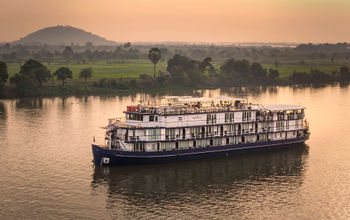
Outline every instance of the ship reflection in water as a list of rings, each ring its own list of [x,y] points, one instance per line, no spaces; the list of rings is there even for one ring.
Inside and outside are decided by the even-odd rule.
[[[112,217],[127,218],[133,217],[140,218],[165,217],[186,218],[190,217],[199,218],[209,218],[215,216],[219,218],[260,218],[264,216],[252,216],[252,213],[263,213],[268,216],[288,213],[288,208],[295,207],[295,201],[291,204],[290,196],[298,197],[303,182],[305,169],[307,168],[308,145],[302,144],[293,148],[223,157],[175,163],[141,166],[113,167],[96,167],[91,185],[93,192],[106,190],[106,207]]]

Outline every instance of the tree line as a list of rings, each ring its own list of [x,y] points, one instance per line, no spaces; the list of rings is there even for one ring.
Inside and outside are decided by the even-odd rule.
[[[323,63],[332,63],[350,61],[350,44],[346,43],[338,43],[336,44],[312,44],[286,45],[282,47],[277,47],[266,45],[248,45],[244,46],[236,45],[221,45],[199,44],[164,44],[154,45],[153,47],[159,48],[162,54],[162,60],[168,60],[177,54],[200,60],[209,57],[217,61],[224,61],[233,57],[237,59],[245,59],[251,62],[258,62],[279,65],[284,62],[291,61],[300,64],[307,64],[310,62],[318,62],[322,60]],[[108,63],[120,62],[120,60],[137,59],[147,59],[150,45],[132,44],[130,42],[114,46],[98,46],[88,42],[85,46],[75,45],[28,45],[0,44],[0,60],[13,63],[22,63],[29,59],[34,59],[41,62],[72,63],[80,63],[85,64],[91,62],[104,61]]]
[[[154,74],[153,79],[151,76],[143,74],[137,79],[103,79],[94,83],[94,86],[121,89],[144,89],[154,85],[161,88],[175,86],[196,88],[205,87],[228,87],[253,85],[257,86],[262,85],[316,85],[338,83],[350,83],[350,72],[348,66],[343,66],[337,71],[333,71],[330,75],[324,72],[316,69],[312,69],[308,72],[300,72],[294,71],[288,78],[281,78],[278,70],[271,68],[269,69],[263,68],[261,64],[256,62],[250,62],[244,59],[241,60],[232,58],[225,61],[219,68],[215,68],[211,57],[207,57],[200,61],[181,55],[177,54],[168,60],[167,70],[164,72],[160,71],[156,76],[155,68],[157,63],[161,57],[161,51],[156,48],[152,48],[149,52],[149,59],[154,65]]]
[[[160,73],[158,77],[158,82],[164,85],[200,86],[217,87],[226,87],[250,85],[296,85],[327,84],[340,82],[345,83],[350,82],[350,72],[348,66],[343,66],[337,71],[333,71],[330,75],[324,72],[316,69],[312,69],[308,72],[300,72],[294,71],[288,78],[281,78],[278,70],[271,68],[269,69],[263,68],[261,64],[256,62],[250,62],[246,60],[237,60],[233,58],[227,60],[217,69],[213,67],[212,59],[208,57],[200,61],[176,54],[174,57],[168,60],[167,74]]]
[[[71,70],[67,67],[61,67],[57,69],[54,73],[51,73],[49,69],[43,64],[36,60],[30,59],[23,64],[20,68],[20,72],[9,78],[6,62],[0,61],[0,97],[5,87],[5,83],[8,81],[13,90],[11,91],[20,96],[33,96],[38,95],[38,91],[42,88],[44,83],[48,83],[49,81],[53,84],[55,78],[63,83],[60,85],[64,86],[66,79],[73,79],[73,74]],[[92,68],[83,68],[79,74],[79,78],[84,80],[86,84],[88,78],[92,78]]]
[[[148,57],[154,66],[154,71],[153,76],[142,74],[136,79],[103,79],[96,81],[87,86],[96,88],[129,89],[163,88],[176,86],[181,87],[199,88],[208,87],[228,87],[254,85],[311,85],[315,84],[346,83],[350,82],[350,72],[348,66],[343,66],[337,71],[333,71],[331,75],[316,69],[311,69],[310,72],[298,72],[294,71],[288,78],[281,78],[278,70],[273,68],[267,69],[257,62],[250,62],[244,59],[236,59],[232,58],[228,59],[218,67],[215,66],[211,57],[207,57],[201,60],[196,60],[180,54],[176,54],[167,61],[168,65],[166,71],[159,71],[157,75],[156,66],[162,56],[161,49],[153,47],[149,50]],[[55,78],[60,81],[63,88],[67,79],[73,79],[72,71],[67,67],[60,67],[53,73],[44,65],[40,62],[33,59],[28,59],[21,67],[19,73],[9,78],[9,84],[13,91],[20,96],[35,96],[45,83],[49,86],[49,81],[53,82]],[[0,89],[3,90],[8,79],[7,63],[0,61]],[[92,68],[85,68],[80,71],[79,78],[84,80],[86,84],[88,78],[92,77]]]

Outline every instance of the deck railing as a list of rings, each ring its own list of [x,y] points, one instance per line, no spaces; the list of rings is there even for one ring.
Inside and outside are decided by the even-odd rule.
[[[140,113],[154,114],[165,115],[179,115],[191,113],[199,113],[220,112],[224,112],[238,110],[246,110],[251,109],[251,107],[246,105],[242,105],[237,107],[233,106],[217,106],[203,107],[177,106],[171,106],[159,108],[149,108],[141,106],[133,112]]]

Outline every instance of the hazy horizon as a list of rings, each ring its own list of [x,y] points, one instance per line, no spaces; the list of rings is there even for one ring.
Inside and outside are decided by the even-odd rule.
[[[95,0],[53,1],[35,0],[24,2],[19,0],[5,1],[2,5],[3,11],[0,15],[0,27],[2,31],[0,42],[10,42],[16,40],[42,28],[59,25],[68,25],[76,27],[116,42],[164,42],[219,43],[257,42],[270,43],[326,43],[349,42],[350,36],[350,1],[340,0],[293,0],[267,0],[263,2],[258,0],[218,0],[214,2],[206,0],[186,0],[171,1],[149,0],[136,0],[125,2],[114,0]]]

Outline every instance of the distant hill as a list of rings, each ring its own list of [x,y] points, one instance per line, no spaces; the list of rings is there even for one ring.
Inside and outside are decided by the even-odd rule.
[[[32,44],[39,45],[37,44],[60,45],[67,45],[74,44],[85,45],[88,41],[95,45],[112,45],[117,44],[113,41],[109,41],[104,38],[94,34],[85,31],[81,29],[76,28],[69,26],[65,26],[57,25],[59,26],[48,27],[29,34],[17,41],[12,42],[18,44]]]

